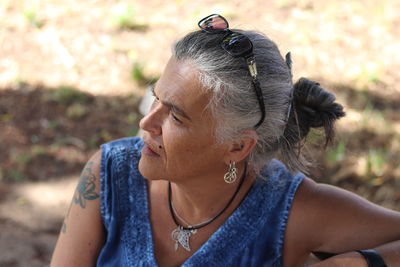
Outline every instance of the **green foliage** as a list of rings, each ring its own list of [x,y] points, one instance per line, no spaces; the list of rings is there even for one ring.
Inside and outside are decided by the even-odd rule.
[[[127,136],[136,136],[138,133],[139,129],[138,124],[139,118],[139,114],[136,112],[130,112],[126,118],[126,122],[130,125],[131,125],[128,129],[126,133]]]
[[[35,28],[40,28],[44,26],[44,20],[39,17],[36,9],[34,8],[28,8],[30,9],[26,9],[23,13],[23,15],[26,21],[32,26],[37,27]]]
[[[92,136],[91,136],[89,140],[88,141],[88,146],[93,149],[97,148],[100,143],[100,137],[96,134]]]
[[[40,139],[39,135],[35,134],[34,134],[30,136],[30,140],[32,144],[35,144],[39,142],[40,140]]]
[[[388,160],[388,153],[386,150],[380,149],[373,149],[369,151],[368,150],[366,169],[366,173],[373,176],[379,176],[383,175],[384,171],[384,166],[385,164]]]
[[[137,122],[138,120],[139,114],[135,112],[130,112],[132,113],[129,113],[126,119],[127,123],[132,124]]]
[[[30,152],[33,157],[38,156],[44,155],[48,153],[47,152],[46,147],[45,147],[41,145],[33,145],[32,147],[31,145]]]
[[[137,82],[140,86],[144,86],[155,83],[158,79],[159,78],[153,77],[149,77],[145,75],[144,70],[144,65],[141,63],[135,62],[132,67],[131,72],[131,76],[133,80]]]
[[[370,101],[369,98],[366,102],[365,108],[361,111],[361,115],[360,127],[363,128],[368,128],[374,131],[375,132],[389,132],[391,131],[391,127],[390,123],[387,122],[383,112],[378,109],[376,109]]]
[[[8,174],[8,175],[10,179],[11,180],[17,182],[24,181],[26,178],[23,173],[23,172],[17,169],[12,169]]]
[[[73,119],[78,120],[82,118],[86,115],[87,115],[89,111],[87,107],[84,105],[79,103],[75,103],[68,107],[66,111],[67,117]]]
[[[354,75],[356,88],[357,87],[366,90],[370,89],[373,85],[377,84],[380,82],[385,80],[384,77],[384,63],[380,62],[367,62],[366,64],[360,65]]]
[[[122,4],[117,5],[114,10],[114,14],[112,18],[114,24],[121,30],[132,30],[145,31],[147,28],[147,26],[143,24],[136,22],[135,17],[136,12],[134,6],[130,4],[126,4],[120,3]]]
[[[65,105],[69,105],[73,103],[87,103],[89,99],[87,95],[84,93],[72,87],[66,86],[60,86],[54,91],[50,97],[50,99],[59,103],[60,104]]]
[[[368,82],[375,83],[379,82],[381,75],[381,66],[380,66],[377,64],[372,64],[368,65],[368,63],[362,70],[359,78]]]
[[[99,145],[103,143],[108,142],[116,138],[106,129],[103,129],[91,136],[89,140],[88,139],[88,144],[90,148],[98,148]]]
[[[320,145],[325,143],[325,137],[321,130],[319,129],[311,129],[307,137],[307,142],[311,143],[309,144],[314,144],[319,146]]]
[[[48,123],[48,127],[53,130],[58,130],[60,127],[60,123],[54,120],[49,120]]]
[[[137,126],[133,126],[131,127],[130,127],[126,134],[126,136],[137,136],[138,132],[139,132],[139,128]]]
[[[138,63],[134,63],[132,69],[131,74],[131,76],[136,82],[140,83],[146,80],[143,70],[143,68],[144,68],[142,64]]]
[[[18,160],[16,161],[22,165],[29,163],[32,159],[32,156],[29,154],[22,154],[18,156],[16,160]]]
[[[106,142],[108,142],[114,139],[113,138],[112,134],[110,134],[110,132],[105,129],[102,129],[100,132],[99,136]]]
[[[0,114],[0,123],[4,123],[10,121],[12,119],[10,114]]]
[[[331,166],[336,164],[341,161],[345,159],[346,155],[346,142],[342,140],[335,146],[328,151],[327,150],[326,159],[327,164]]]
[[[370,121],[372,115],[374,111],[372,104],[368,101],[365,107],[362,111],[361,116],[362,114],[362,119],[360,123],[360,126],[363,128],[367,128],[368,125]]]

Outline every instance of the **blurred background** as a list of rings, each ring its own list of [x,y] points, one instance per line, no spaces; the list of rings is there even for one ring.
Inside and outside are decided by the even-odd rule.
[[[42,266],[49,263],[51,253],[81,170],[87,159],[103,143],[117,138],[137,135],[139,118],[138,106],[147,86],[159,77],[170,55],[170,46],[188,31],[197,30],[198,20],[212,13],[219,13],[228,19],[231,27],[262,31],[277,43],[283,55],[291,50],[294,63],[294,78],[307,77],[317,80],[326,88],[334,92],[348,115],[338,123],[336,142],[326,150],[322,149],[320,132],[311,133],[308,149],[314,161],[311,177],[318,181],[337,185],[357,193],[374,202],[400,211],[400,55],[400,2],[396,0],[325,0],[247,0],[201,1],[177,0],[172,1],[152,0],[141,1],[93,0],[0,0],[0,266]]]

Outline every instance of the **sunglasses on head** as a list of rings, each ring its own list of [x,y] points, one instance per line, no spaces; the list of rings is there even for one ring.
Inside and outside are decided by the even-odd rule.
[[[257,128],[261,125],[265,118],[265,107],[262,93],[259,82],[257,78],[257,70],[254,56],[253,51],[253,45],[251,41],[248,37],[243,34],[236,32],[234,32],[229,29],[229,25],[226,19],[220,15],[216,14],[212,14],[204,18],[197,23],[201,30],[208,33],[226,33],[222,39],[221,43],[221,47],[230,55],[234,57],[243,57],[246,61],[250,74],[252,78],[252,82],[255,89],[256,94],[259,104],[261,112],[261,118],[257,124],[253,127]]]

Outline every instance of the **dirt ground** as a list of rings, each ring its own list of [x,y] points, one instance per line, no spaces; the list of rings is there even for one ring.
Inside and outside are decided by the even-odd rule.
[[[158,0],[136,1],[96,0],[86,1],[4,0],[0,4],[0,266],[48,266],[60,227],[81,169],[89,157],[102,143],[118,138],[137,134],[139,118],[138,106],[147,84],[159,77],[168,58],[171,44],[185,33],[195,29],[199,19],[212,13],[220,13],[229,19],[231,27],[260,30],[276,41],[282,52],[292,51],[295,78],[306,76],[315,79],[335,93],[348,114],[337,126],[338,134],[336,143],[324,152],[317,143],[321,138],[318,132],[311,133],[309,149],[315,160],[310,176],[318,181],[333,184],[355,192],[372,201],[389,208],[400,210],[400,73],[400,60],[396,52],[400,46],[400,3],[396,0],[338,1],[287,0],[221,1],[194,1],[179,0],[166,2]]]
[[[0,184],[0,266],[41,266],[49,262],[66,208],[72,196],[80,170],[92,153],[103,143],[116,138],[136,134],[139,116],[137,110],[138,98],[133,96],[117,97],[110,98],[102,96],[95,97],[68,88],[63,91],[53,91],[42,87],[19,90],[12,89],[0,91],[0,108],[13,119],[4,124],[0,133],[0,148],[1,152],[0,157],[3,180]],[[78,116],[70,110],[80,106],[85,107]],[[73,92],[72,96],[67,94],[62,98],[54,92]],[[73,100],[76,104],[67,102]]]

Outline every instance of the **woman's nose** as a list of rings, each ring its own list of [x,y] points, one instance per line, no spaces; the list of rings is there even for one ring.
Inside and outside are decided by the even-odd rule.
[[[147,114],[140,120],[139,125],[140,128],[154,135],[160,135],[162,134],[161,125],[162,121],[161,106],[162,104],[155,100],[152,105],[149,113]]]

